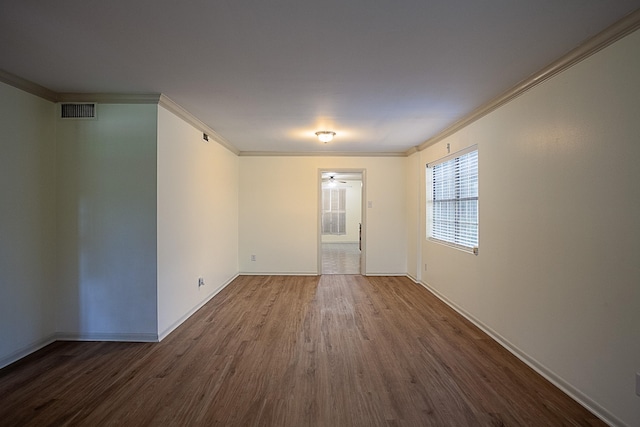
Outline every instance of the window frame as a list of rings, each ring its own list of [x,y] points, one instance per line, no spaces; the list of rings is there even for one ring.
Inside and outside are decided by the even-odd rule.
[[[427,198],[426,209],[426,236],[428,240],[478,255],[480,229],[479,224],[479,150],[476,144],[432,162],[426,164],[426,194]],[[468,182],[463,182],[460,174],[454,175],[453,182],[447,182],[454,189],[455,197],[446,199],[434,200],[434,167],[450,162],[459,162],[462,157],[475,152],[476,155],[475,165],[471,167],[475,169],[475,175],[465,176],[465,179],[471,178],[474,185],[463,187]],[[451,239],[442,238],[442,234],[434,238],[434,231],[436,227],[434,213],[436,206],[444,206],[444,203],[454,202],[454,219]],[[472,202],[471,207],[476,213],[475,222],[466,223],[460,219],[465,219],[469,214],[460,217],[460,212],[464,212],[463,206],[470,207],[468,202]],[[475,240],[469,244],[468,223],[475,227]],[[475,196],[466,194],[462,198],[460,193],[461,189],[465,191],[475,188]],[[453,166],[456,173],[461,171],[457,167]],[[440,224],[440,230],[448,228]],[[466,228],[465,232],[460,231]]]

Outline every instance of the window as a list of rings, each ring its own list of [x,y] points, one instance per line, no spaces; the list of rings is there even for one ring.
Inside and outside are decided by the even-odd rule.
[[[342,235],[346,234],[346,188],[323,188],[322,193],[322,234],[327,235]]]
[[[477,254],[478,240],[478,155],[477,148],[473,147],[469,151],[446,158],[439,162],[427,165],[427,180],[428,196],[427,217],[428,221],[427,228],[429,238],[464,249],[471,249]]]

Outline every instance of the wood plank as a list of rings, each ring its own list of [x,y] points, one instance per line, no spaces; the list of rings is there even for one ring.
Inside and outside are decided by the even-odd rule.
[[[241,276],[160,343],[113,343],[57,342],[0,371],[0,425],[40,426],[45,425],[110,425],[339,426],[384,426],[605,425],[600,421],[424,289],[404,277],[365,277],[357,275],[331,275],[318,277]]]

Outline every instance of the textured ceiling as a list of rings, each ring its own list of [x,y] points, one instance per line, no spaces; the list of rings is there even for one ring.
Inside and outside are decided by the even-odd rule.
[[[57,92],[163,93],[216,131],[240,151],[303,152],[403,152],[419,144],[555,60],[640,6],[640,0],[429,0],[348,0],[216,1],[206,0],[66,1],[0,0],[0,68]],[[335,140],[325,145],[315,140],[315,130],[337,131]]]

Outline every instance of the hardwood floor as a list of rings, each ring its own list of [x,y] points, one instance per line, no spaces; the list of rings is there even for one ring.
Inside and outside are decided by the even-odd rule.
[[[365,277],[357,275],[334,275],[317,277],[244,276],[237,279],[161,343],[55,343],[0,371],[0,426],[120,425],[143,426],[195,425],[248,426],[594,426],[605,425],[421,287],[402,277]]]

